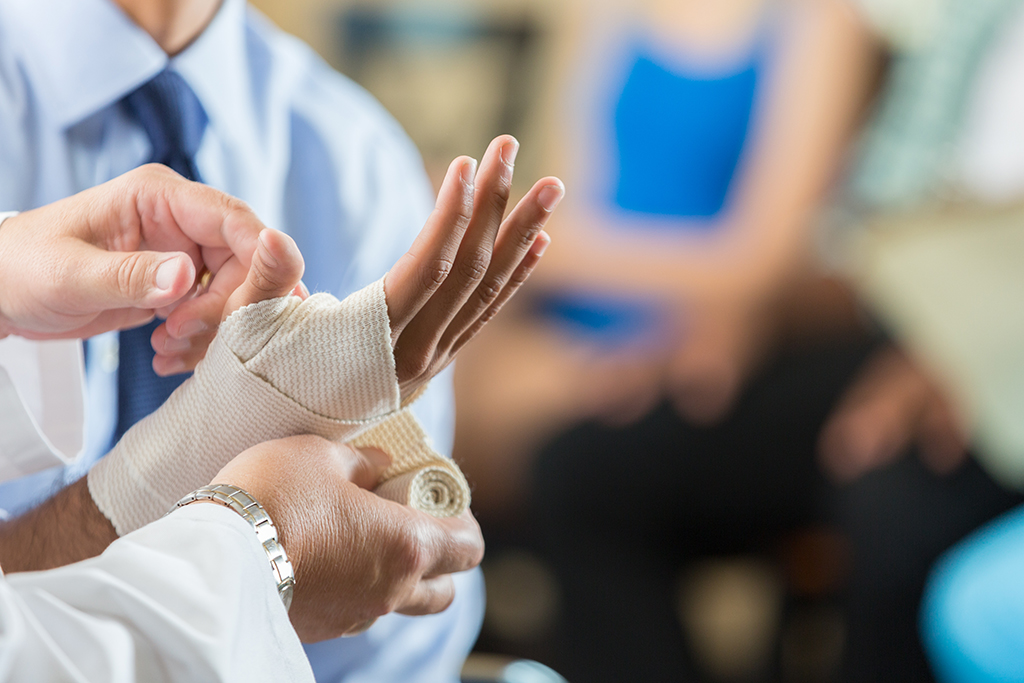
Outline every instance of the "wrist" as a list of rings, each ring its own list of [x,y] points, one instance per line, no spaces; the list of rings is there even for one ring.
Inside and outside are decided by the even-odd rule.
[[[233,461],[212,479],[210,486],[226,485],[241,488],[260,503],[275,525],[278,536],[278,541],[287,551],[297,582],[307,583],[304,579],[305,561],[305,536],[301,517],[296,521],[296,513],[301,514],[301,509],[296,509],[292,503],[301,501],[303,492],[295,490],[290,490],[279,481],[259,473],[276,471],[274,465],[268,462],[261,466],[235,467]]]
[[[286,610],[290,608],[295,584],[295,575],[290,561],[279,539],[277,529],[270,516],[260,503],[248,492],[236,486],[228,484],[214,484],[198,489],[182,498],[171,511],[188,505],[203,502],[219,504],[230,509],[242,517],[253,529],[267,556],[279,595],[284,603]]]

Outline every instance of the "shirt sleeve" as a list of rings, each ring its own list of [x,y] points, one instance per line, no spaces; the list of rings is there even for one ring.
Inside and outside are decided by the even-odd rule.
[[[232,511],[211,504],[193,504],[116,541],[99,557],[53,570],[12,575],[0,581],[0,681],[43,680],[124,683],[135,681],[243,681],[266,680],[313,681],[312,673],[280,598],[265,554],[250,526]]]

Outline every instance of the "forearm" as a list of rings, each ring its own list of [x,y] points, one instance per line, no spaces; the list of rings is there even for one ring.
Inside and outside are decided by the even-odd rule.
[[[0,525],[0,566],[6,574],[55,568],[99,555],[118,537],[110,521],[99,511],[89,492],[86,478],[84,478],[64,489],[38,507],[13,520]]]

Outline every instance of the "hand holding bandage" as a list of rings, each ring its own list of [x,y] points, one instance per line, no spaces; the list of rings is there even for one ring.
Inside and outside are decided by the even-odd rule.
[[[474,181],[475,162],[461,157],[452,164],[439,195],[437,207],[414,245],[383,280],[340,302],[329,295],[316,295],[305,301],[289,295],[302,273],[301,257],[286,236],[265,230],[245,284],[229,299],[226,318],[204,362],[161,409],[135,426],[89,476],[89,488],[97,505],[121,535],[159,517],[182,495],[209,482],[223,465],[248,447],[274,438],[310,433],[334,440],[381,448],[393,458],[379,491],[384,495],[440,515],[461,513],[468,505],[468,488],[455,464],[431,451],[421,429],[403,404],[441,370],[526,279],[549,241],[541,229],[563,193],[560,181],[550,178],[540,181],[503,222],[517,142],[505,136],[493,142]]]

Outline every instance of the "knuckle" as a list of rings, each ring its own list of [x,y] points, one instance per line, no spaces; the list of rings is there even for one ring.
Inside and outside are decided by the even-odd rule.
[[[509,282],[509,288],[513,292],[523,285],[529,278],[533,270],[529,268],[519,268],[512,275]]]
[[[456,213],[455,220],[456,227],[461,231],[467,228],[472,218],[474,206],[474,198],[472,192],[468,192],[459,205]]]
[[[485,278],[478,286],[476,290],[476,295],[480,303],[485,306],[490,306],[499,296],[503,288],[504,284],[500,277],[492,277]]]
[[[156,163],[147,163],[137,169],[137,173],[144,178],[153,179],[162,179],[179,175],[168,167],[162,164]]]
[[[511,177],[507,175],[503,175],[498,180],[489,196],[490,208],[496,213],[503,214],[505,208],[511,194]]]
[[[473,545],[470,557],[469,568],[479,566],[482,562],[485,556],[485,541],[481,533],[478,532],[478,539]]]
[[[479,332],[481,328],[493,319],[501,309],[501,305],[496,305],[487,309],[481,316],[474,327],[476,332]]]
[[[425,289],[432,291],[438,287],[446,280],[452,269],[453,265],[451,260],[447,259],[436,259],[424,268],[423,275],[423,284]]]
[[[533,244],[542,228],[542,224],[535,222],[530,222],[522,229],[516,231],[515,236],[517,244],[523,250],[529,249]]]
[[[226,207],[226,220],[239,221],[250,220],[255,218],[255,213],[249,205],[245,201],[224,193],[223,197]]]
[[[433,359],[432,355],[426,351],[417,350],[411,353],[396,353],[396,373],[400,379],[405,381],[416,378],[425,376],[429,373]]]
[[[266,270],[266,266],[261,259],[254,258],[251,265],[250,283],[259,291],[269,293],[273,292],[280,286],[276,278]]]
[[[484,277],[490,264],[490,254],[480,249],[467,256],[467,257],[458,261],[458,271],[461,278],[469,282],[480,282]]]
[[[398,550],[396,558],[396,565],[400,568],[402,576],[419,579],[425,571],[428,563],[428,552],[426,548],[426,540],[418,524],[408,529],[407,533],[403,535]]]
[[[143,293],[146,287],[148,271],[140,253],[129,253],[118,265],[115,275],[119,291],[130,296]]]

